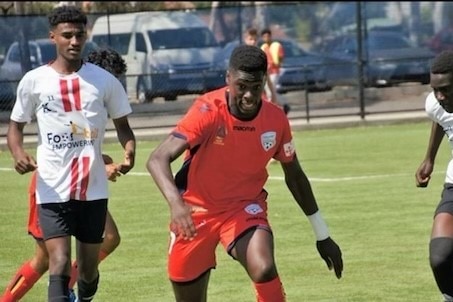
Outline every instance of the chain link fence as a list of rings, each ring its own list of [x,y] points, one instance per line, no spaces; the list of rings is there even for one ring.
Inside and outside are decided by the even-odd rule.
[[[276,84],[280,99],[306,112],[306,119],[329,115],[365,115],[375,113],[401,111],[422,110],[424,97],[429,91],[429,66],[436,53],[449,47],[448,40],[437,36],[438,31],[444,33],[453,10],[448,2],[393,2],[294,2],[283,4],[273,4],[269,2],[238,2],[236,6],[174,11],[157,11],[89,14],[89,49],[97,47],[110,47],[120,52],[128,65],[128,71],[123,81],[131,103],[142,104],[157,102],[165,104],[193,99],[196,95],[225,85],[225,74],[230,53],[235,46],[241,43],[242,33],[249,27],[256,27],[260,31],[265,28],[271,29],[273,38],[283,44],[285,54],[280,79]],[[48,62],[55,57],[54,46],[47,41],[48,33],[47,17],[43,15],[30,16],[4,16],[0,18],[0,26],[3,34],[0,38],[0,50],[3,54],[0,69],[0,111],[10,111],[15,101],[17,84],[26,71]],[[441,16],[433,17],[440,10]]]

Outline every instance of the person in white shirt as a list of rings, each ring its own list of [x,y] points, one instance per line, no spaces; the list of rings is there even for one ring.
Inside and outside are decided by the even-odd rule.
[[[135,155],[135,137],[128,121],[128,116],[132,111],[125,91],[119,80],[112,74],[100,67],[82,60],[82,53],[87,37],[86,25],[87,19],[86,15],[74,6],[62,6],[54,9],[49,16],[50,31],[49,36],[56,46],[57,58],[48,64],[27,72],[18,85],[16,102],[12,111],[7,136],[9,149],[14,159],[16,171],[21,174],[37,170],[36,199],[45,246],[49,253],[49,269],[48,300],[53,302],[68,301],[69,293],[68,287],[71,267],[71,236],[75,236],[79,274],[77,283],[79,301],[91,301],[97,291],[99,279],[98,267],[100,247],[102,242],[107,210],[108,198],[107,177],[102,156],[102,146],[106,125],[109,117],[113,120],[119,140],[124,150],[124,161],[116,166],[118,172],[125,174],[134,167]],[[34,116],[38,125],[38,143],[36,159],[23,149],[23,130],[26,123],[31,121]]]
[[[432,63],[430,77],[430,84],[433,90],[426,98],[425,109],[428,116],[432,121],[431,132],[425,157],[417,170],[415,175],[417,187],[424,188],[428,186],[434,167],[435,159],[442,140],[446,136],[450,143],[451,148],[453,149],[453,51],[444,51],[435,58]],[[444,301],[453,301],[453,159],[451,159],[447,168],[441,199],[435,210],[429,247],[429,260],[432,271],[439,290],[443,296]]]

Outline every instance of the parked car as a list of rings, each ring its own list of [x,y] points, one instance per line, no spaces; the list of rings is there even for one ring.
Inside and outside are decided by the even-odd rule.
[[[423,84],[429,83],[430,69],[430,64],[435,55],[432,51],[425,47],[419,47],[415,46],[405,37],[401,33],[384,31],[369,31],[363,43],[363,53],[364,69],[363,80],[365,85],[370,87],[389,86],[406,82],[419,82]],[[355,34],[347,34],[333,37],[328,41],[324,41],[321,47],[316,48],[316,51],[329,58],[332,65],[328,70],[328,83],[331,85],[354,85],[358,83],[358,46],[357,39]]]
[[[294,41],[287,39],[274,39],[282,44],[285,54],[278,83],[275,84],[278,93],[284,94],[290,91],[303,90],[329,90],[330,88],[326,81],[326,61],[323,57],[305,50]],[[240,41],[233,41],[225,44],[222,54],[223,59],[226,65],[234,48],[239,45]],[[257,44],[260,45],[261,41]]]
[[[427,41],[427,47],[431,49],[433,52],[438,53],[445,50],[453,50],[453,27],[446,27],[437,32],[432,38]]]
[[[171,11],[151,11],[108,15],[99,17],[95,22],[91,34],[91,40],[101,46],[108,45],[119,52],[123,56],[128,66],[127,75],[127,87],[129,95],[135,95],[140,103],[150,101],[157,97],[162,97],[167,101],[175,101],[179,95],[200,93],[220,87],[225,84],[225,70],[213,60],[222,49],[215,37],[214,33],[203,19],[193,12]]]
[[[7,51],[2,65],[0,67],[0,108],[11,108],[15,101],[16,95],[16,91],[18,83],[24,74],[22,70],[21,57],[19,43],[15,42],[10,45]],[[29,41],[30,62],[32,69],[47,63],[56,58],[56,50],[55,45],[48,39],[38,39]],[[99,47],[93,42],[87,41],[83,52],[83,56],[87,56],[92,51]]]

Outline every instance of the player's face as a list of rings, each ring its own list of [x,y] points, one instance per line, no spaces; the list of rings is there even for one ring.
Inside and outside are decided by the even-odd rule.
[[[265,72],[249,72],[229,70],[227,74],[227,81],[229,88],[229,98],[228,102],[231,113],[239,119],[249,119],[255,117],[261,105],[261,97],[263,93],[265,78]]]
[[[445,74],[435,74],[431,73],[430,78],[430,84],[434,92],[436,98],[441,106],[449,113],[453,113],[453,76],[451,73]]]
[[[82,52],[85,45],[87,38],[87,34],[85,25],[81,23],[59,23],[50,33],[50,39],[56,44],[57,54],[58,57],[62,57],[68,61],[80,61],[82,56]]]

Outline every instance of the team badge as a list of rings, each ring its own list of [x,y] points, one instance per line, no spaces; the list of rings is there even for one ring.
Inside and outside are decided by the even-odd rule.
[[[265,151],[268,151],[275,146],[276,142],[276,132],[274,131],[268,131],[270,132],[263,133],[261,136],[261,142],[262,146]]]
[[[247,205],[244,210],[245,210],[246,213],[253,215],[255,215],[263,212],[263,209],[257,204],[252,203],[252,204]]]
[[[288,142],[283,145],[284,152],[286,157],[290,157],[291,156],[295,153],[295,149],[293,141]]]

